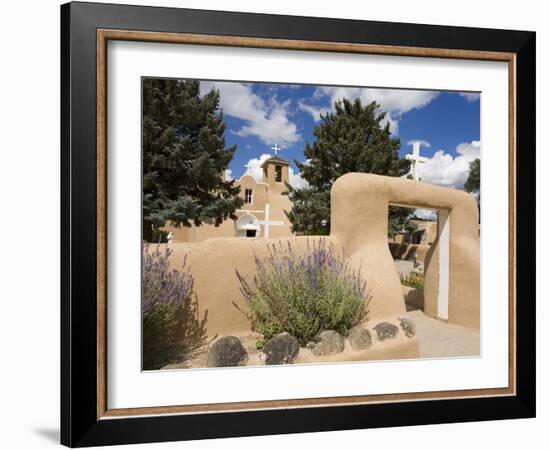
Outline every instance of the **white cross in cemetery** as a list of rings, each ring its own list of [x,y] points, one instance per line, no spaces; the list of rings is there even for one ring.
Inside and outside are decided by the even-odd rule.
[[[419,181],[418,172],[418,164],[424,163],[429,160],[424,157],[420,156],[420,147],[423,143],[419,141],[412,142],[413,150],[412,154],[408,154],[404,157],[412,162],[411,167],[412,176],[415,181]]]
[[[245,175],[250,175],[250,171],[253,166],[252,165],[249,161],[245,166],[246,170],[247,168]]]
[[[277,152],[283,150],[277,145],[279,144],[276,144],[272,147],[271,148],[274,152],[275,156],[277,156]]]
[[[264,227],[264,238],[269,238],[269,227],[272,226],[280,226],[284,225],[284,221],[270,221],[269,219],[270,205],[268,202],[265,206],[264,220],[254,220],[253,223],[259,225],[263,225]]]

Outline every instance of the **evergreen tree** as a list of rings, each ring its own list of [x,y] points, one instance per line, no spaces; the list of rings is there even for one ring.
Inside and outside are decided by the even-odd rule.
[[[480,159],[475,159],[469,163],[469,174],[467,179],[464,185],[464,190],[468,192],[479,192],[480,188]]]
[[[478,206],[478,210],[480,214],[480,159],[475,159],[469,163],[469,172],[468,177],[464,185],[464,190],[468,192],[473,193],[476,199]]]
[[[410,164],[409,160],[399,159],[400,140],[391,137],[389,123],[383,124],[386,113],[378,112],[379,106],[376,101],[364,106],[359,99],[352,101],[343,99],[336,102],[335,111],[321,116],[321,123],[314,127],[313,134],[315,139],[313,144],[306,142],[304,154],[307,159],[305,163],[295,162],[301,172],[301,176],[309,183],[309,188],[295,189],[287,184],[288,191],[292,204],[292,209],[287,214],[294,232],[309,234],[320,234],[325,235],[330,233],[330,189],[338,177],[350,172],[360,172],[394,176],[402,176],[408,172]],[[390,210],[390,222],[389,231],[393,232],[404,225],[412,215],[412,210],[408,208],[392,208]]]
[[[169,221],[175,226],[199,226],[204,223],[218,225],[228,218],[235,218],[234,213],[242,204],[242,200],[238,195],[241,189],[231,181],[224,180],[223,175],[236,150],[236,146],[225,147],[223,115],[219,107],[219,91],[212,90],[201,98],[199,82],[162,79],[146,79],[143,83],[143,232],[144,240],[151,241],[154,233]]]

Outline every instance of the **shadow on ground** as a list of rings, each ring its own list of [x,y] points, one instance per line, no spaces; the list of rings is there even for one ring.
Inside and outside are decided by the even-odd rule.
[[[205,310],[203,318],[199,318],[198,300],[196,296],[193,298],[189,298],[184,304],[180,313],[181,318],[176,327],[178,331],[174,338],[174,341],[162,346],[157,342],[143,342],[143,370],[156,370],[166,365],[177,362],[181,363],[186,361],[195,357],[196,352],[203,348],[207,340],[207,332],[206,325],[209,311]]]
[[[34,430],[35,433],[40,436],[46,440],[56,444],[60,444],[60,433],[59,429],[55,428],[40,428]]]

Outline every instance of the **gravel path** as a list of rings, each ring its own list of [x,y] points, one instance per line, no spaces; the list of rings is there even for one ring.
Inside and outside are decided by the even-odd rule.
[[[414,270],[414,261],[400,260],[395,259],[394,262],[397,270],[400,275],[407,275]]]
[[[446,322],[428,317],[420,310],[406,312],[405,316],[413,320],[416,325],[416,332],[419,339],[421,358],[461,357],[468,356],[480,356],[480,335],[479,330],[446,323]]]

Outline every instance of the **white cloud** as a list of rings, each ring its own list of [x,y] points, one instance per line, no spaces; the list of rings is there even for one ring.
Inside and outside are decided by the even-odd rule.
[[[398,134],[399,128],[399,119],[394,118],[388,113],[380,122],[381,126],[385,127],[387,123],[389,123],[390,129],[390,133],[394,135],[394,136]]]
[[[250,165],[250,174],[254,177],[257,182],[263,182],[263,170],[261,167],[264,161],[273,156],[269,154],[263,154],[258,158],[254,158],[250,159],[246,165]],[[243,172],[243,176],[247,173],[245,172],[247,171]]]
[[[480,141],[473,141],[470,143],[463,143],[458,145],[456,149],[459,154],[472,160],[480,158],[481,145]]]
[[[477,101],[480,97],[480,93],[472,93],[467,92],[463,93],[459,93],[459,95],[465,98],[468,102],[472,102]]]
[[[254,177],[257,182],[263,182],[263,170],[261,167],[264,162],[273,155],[267,154],[263,154],[258,158],[253,158],[248,161],[247,165],[250,165],[250,175]],[[302,178],[300,172],[296,173],[292,167],[289,167],[289,183],[292,187],[299,188],[303,188],[309,186],[306,180]],[[242,173],[246,175],[246,171]]]
[[[480,141],[473,141],[469,143],[463,143],[457,146],[457,150],[458,156],[454,157],[443,150],[439,150],[426,162],[418,165],[418,173],[422,181],[434,184],[458,189],[462,189],[469,173],[469,163],[474,160],[480,157],[481,146]]]
[[[397,135],[400,116],[404,113],[416,108],[417,109],[424,107],[440,94],[434,91],[405,90],[393,89],[357,88],[335,87],[318,87],[314,93],[313,98],[316,100],[328,100],[330,104],[321,106],[301,103],[299,108],[311,114],[315,121],[319,120],[319,113],[328,111],[333,109],[335,101],[344,98],[351,100],[359,97],[364,105],[374,101],[379,102],[381,111],[388,112],[383,124],[389,123],[391,132]]]
[[[225,180],[229,180],[227,181],[233,180],[232,174],[232,170],[230,169],[226,169],[224,175]]]
[[[421,108],[425,106],[438,96],[439,92],[429,91],[390,89],[360,88],[330,87],[317,87],[319,97],[329,97],[332,105],[339,99],[346,98],[350,100],[358,98],[365,104],[375,101],[379,103],[382,110],[398,114],[402,114],[416,108]]]
[[[320,120],[321,114],[325,114],[331,110],[331,108],[330,107],[322,106],[319,107],[312,105],[305,104],[302,100],[298,102],[298,107],[299,109],[308,113],[313,117],[314,121],[318,121]]]
[[[415,210],[415,216],[421,219],[426,220],[434,221],[437,220],[437,214],[436,210],[419,208]]]
[[[299,188],[297,189],[305,188],[309,186],[308,182],[303,178],[302,177],[300,172],[296,173],[295,173],[293,168],[291,166],[289,169],[289,184],[294,188]]]
[[[230,82],[203,82],[201,84],[201,94],[204,95],[214,87],[220,91],[220,103],[224,114],[244,120],[246,124],[238,130],[231,130],[236,134],[244,137],[253,135],[258,137],[265,143],[269,145],[277,143],[283,147],[298,141],[300,137],[295,124],[289,120],[289,102],[279,102],[275,95],[266,101],[259,96],[254,94],[250,84]]]

